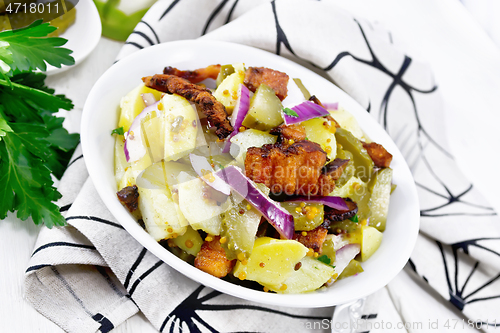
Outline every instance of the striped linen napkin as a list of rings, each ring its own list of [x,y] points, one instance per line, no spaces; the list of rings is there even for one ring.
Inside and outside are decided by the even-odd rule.
[[[158,43],[184,39],[202,38],[239,43],[264,49],[299,62],[313,65],[354,98],[387,130],[403,153],[413,173],[418,187],[421,206],[421,233],[408,267],[472,320],[500,320],[497,309],[500,305],[500,230],[498,217],[457,168],[446,144],[441,98],[429,66],[406,53],[405,47],[388,32],[325,1],[165,0],[161,0],[150,9],[120,52],[118,60],[138,50]],[[69,227],[41,231],[26,275],[26,298],[40,312],[69,332],[106,332],[141,310],[159,331],[200,332],[208,331],[291,332],[315,331],[330,328],[327,322],[334,308],[312,309],[297,309],[272,307],[237,299],[199,285],[170,268],[146,250],[129,235],[106,209],[90,181],[80,152],[76,154],[61,182],[60,189],[63,196],[59,203],[66,216]],[[387,291],[383,289],[368,298],[363,314],[365,324],[371,320],[401,322]],[[386,331],[379,326],[369,332]],[[368,331],[363,327],[358,327],[358,331]]]

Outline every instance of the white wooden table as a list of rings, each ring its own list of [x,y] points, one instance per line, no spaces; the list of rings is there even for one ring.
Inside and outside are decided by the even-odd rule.
[[[431,0],[408,1],[390,0],[380,0],[376,2],[368,2],[361,0],[335,0],[339,5],[348,9],[354,9],[368,19],[382,23],[397,36],[405,40],[412,48],[417,49],[432,66],[447,106],[448,128],[450,140],[456,159],[467,175],[489,200],[496,210],[500,212],[500,178],[497,171],[500,164],[498,149],[491,148],[500,143],[497,133],[500,122],[500,107],[498,101],[500,89],[500,50],[471,17],[458,1],[452,0],[435,1]],[[23,277],[39,230],[30,220],[22,222],[12,215],[0,222],[0,268],[0,332],[63,332],[60,328],[33,309],[23,298]],[[75,109],[67,114],[67,126],[70,131],[78,131],[77,125],[87,95],[95,81],[112,63],[122,44],[117,42],[102,38],[96,50],[81,64],[65,72],[49,77],[46,83],[74,101]],[[392,298],[403,320],[407,322],[425,322],[429,320],[461,318],[460,313],[427,288],[427,284],[414,280],[407,271],[402,271],[387,287]],[[156,332],[143,315],[137,315],[115,329],[115,332]],[[427,29],[429,20],[454,37],[443,42],[431,37],[438,32]],[[476,171],[480,163],[482,172]]]

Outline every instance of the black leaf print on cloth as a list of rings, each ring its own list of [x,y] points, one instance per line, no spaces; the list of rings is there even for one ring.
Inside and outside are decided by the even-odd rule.
[[[210,26],[210,25],[215,18],[221,11],[226,4],[227,4],[229,0],[223,0],[212,12],[209,17],[206,23],[201,35],[205,35],[207,33]]]
[[[500,320],[497,305],[500,300],[500,254],[490,247],[500,240],[496,238],[472,239],[455,243],[449,245],[432,239],[422,234],[418,239],[416,248],[419,253],[414,252],[408,266],[414,272],[428,283],[455,307],[461,311],[470,319],[476,321],[485,321]],[[483,257],[488,259],[480,261],[473,257]],[[487,253],[490,257],[485,256]]]
[[[180,1],[181,0],[174,0],[166,9],[160,17],[159,20],[162,20]]]
[[[276,40],[276,54],[279,55],[281,54],[281,44],[285,45],[286,49],[294,55],[296,55],[288,41],[287,37],[285,33],[280,25],[276,9],[276,4],[274,0],[271,3],[273,14],[275,21],[277,37]]]
[[[291,318],[300,320],[317,321],[328,320],[331,316],[317,316],[299,315],[267,307],[254,304],[226,304],[209,304],[208,302],[224,294],[210,289],[203,286],[199,286],[180,304],[165,318],[160,328],[160,332],[174,332],[176,327],[180,328],[187,327],[190,333],[196,333],[204,331],[217,332],[219,331],[200,316],[200,312],[206,311],[210,312],[242,310],[256,311],[264,313],[277,315],[276,320]],[[201,296],[202,292],[207,292],[204,296]],[[181,328],[178,332],[186,332]]]
[[[451,264],[442,243],[436,242],[441,254],[451,303],[462,311],[466,305],[477,302],[481,302],[500,298],[500,293],[491,295],[488,291],[488,287],[493,286],[496,281],[498,287],[500,280],[500,273],[493,275],[477,284],[466,289],[469,283],[474,276],[481,262],[477,261],[473,264],[464,269],[465,273],[462,273],[460,268],[469,258],[461,262],[459,258],[461,253],[465,253],[463,249],[476,243],[477,240],[470,240],[472,241],[458,243],[451,246],[452,257]],[[461,279],[462,275],[467,277]],[[460,284],[459,280],[464,282]],[[468,264],[472,264],[469,260]]]

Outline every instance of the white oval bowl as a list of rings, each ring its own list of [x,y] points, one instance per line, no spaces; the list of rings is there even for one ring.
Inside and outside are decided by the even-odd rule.
[[[259,49],[232,43],[209,41],[178,41],[153,46],[134,53],[110,67],[96,83],[90,93],[84,106],[81,133],[82,148],[89,174],[102,200],[114,216],[135,239],[164,262],[193,280],[227,294],[253,301],[274,305],[296,307],[323,307],[345,303],[368,295],[383,287],[400,272],[408,260],[417,238],[419,227],[419,207],[416,189],[411,173],[402,155],[384,129],[352,98],[329,81],[289,60]],[[362,263],[363,273],[337,282],[325,290],[302,294],[283,295],[254,290],[227,282],[203,272],[180,259],[161,246],[141,228],[116,198],[117,188],[114,175],[114,138],[109,134],[118,124],[120,99],[139,84],[142,77],[162,73],[164,66],[172,66],[182,69],[192,69],[204,67],[211,64],[225,64],[243,62],[248,66],[264,66],[285,72],[291,76],[300,78],[306,87],[323,102],[335,102],[355,116],[361,127],[371,139],[381,144],[392,154],[393,181],[398,189],[392,194],[386,231],[380,248],[368,261]]]

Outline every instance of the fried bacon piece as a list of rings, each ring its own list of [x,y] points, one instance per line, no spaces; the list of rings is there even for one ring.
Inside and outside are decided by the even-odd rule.
[[[357,214],[358,210],[357,204],[348,198],[345,198],[344,200],[348,207],[348,210],[342,211],[329,207],[325,205],[324,208],[324,223],[321,225],[324,227],[328,227],[333,222],[342,221],[353,217]]]
[[[274,194],[285,194],[289,195],[296,194],[304,195],[309,194],[316,194],[320,192],[318,186],[318,179],[321,173],[321,170],[327,159],[326,154],[321,148],[319,144],[313,142],[307,141],[300,141],[291,145],[276,143],[278,144],[266,144],[260,148],[256,147],[252,147],[248,149],[245,161],[246,176],[258,183],[262,183],[269,187]]]
[[[245,75],[244,84],[254,93],[261,84],[265,84],[274,90],[276,95],[281,101],[286,98],[287,94],[287,87],[289,78],[287,74],[282,72],[267,68],[263,67],[249,67],[246,71]]]
[[[204,68],[195,69],[194,71],[188,70],[180,70],[176,68],[169,66],[165,67],[162,74],[174,75],[178,76],[196,84],[209,78],[215,80],[220,72],[221,64],[216,65],[210,65]]]
[[[367,151],[374,163],[376,167],[389,167],[392,160],[392,154],[391,154],[381,145],[377,143],[373,142],[370,143],[362,142],[363,146]]]
[[[309,101],[313,102],[318,105],[322,107],[324,107],[323,105],[318,98],[314,95],[312,95],[309,99]]]
[[[337,158],[328,164],[323,168],[322,173],[319,178],[318,181],[319,194],[323,195],[327,195],[333,191],[335,187],[335,181],[339,179],[342,174],[344,169],[347,165],[349,161],[348,159],[341,159]]]
[[[202,246],[195,259],[194,263],[195,267],[201,270],[214,276],[219,278],[224,277],[231,272],[237,260],[228,260],[225,252],[220,243],[220,237],[216,235],[212,241],[205,241]]]
[[[184,79],[174,75],[162,74],[156,74],[156,75],[142,78],[146,86],[157,90],[171,94],[177,94],[198,105],[206,116],[210,124],[216,127],[215,133],[219,139],[223,139],[229,135],[233,130],[233,128],[229,121],[227,113],[224,106],[213,96],[210,90],[194,84]]]
[[[306,132],[304,126],[297,124],[287,125],[283,124],[271,130],[269,134],[278,135],[278,142],[282,142],[287,143],[290,139],[296,142],[304,140],[306,137]]]
[[[138,207],[138,197],[139,199],[138,187],[136,185],[130,186],[125,187],[116,193],[119,200],[130,212],[134,212]]]
[[[322,226],[320,226],[315,229],[310,231],[307,231],[307,235],[302,235],[302,232],[295,233],[292,239],[301,243],[308,248],[312,249],[316,252],[321,253],[323,244],[328,233],[328,229]]]

